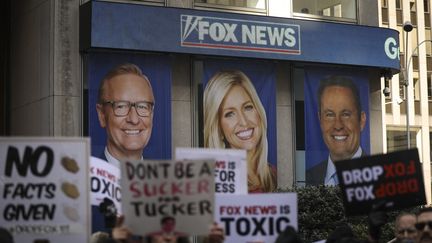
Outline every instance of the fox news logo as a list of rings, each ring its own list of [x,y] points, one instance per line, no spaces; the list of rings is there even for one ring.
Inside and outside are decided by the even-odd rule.
[[[300,25],[264,22],[222,18],[187,15],[181,15],[181,46],[191,47],[224,49],[245,51],[291,54],[301,55],[300,42]]]

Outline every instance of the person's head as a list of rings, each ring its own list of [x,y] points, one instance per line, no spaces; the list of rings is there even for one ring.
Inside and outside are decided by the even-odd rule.
[[[326,241],[326,243],[353,242],[354,242],[354,234],[351,227],[346,223],[338,223],[338,224],[335,230],[331,232]]]
[[[366,123],[366,114],[361,108],[359,91],[353,82],[349,77],[341,76],[328,76],[320,82],[318,93],[318,113],[323,139],[330,152],[330,156],[333,161],[349,159],[353,156],[360,146],[360,134]]]
[[[13,243],[14,241],[12,234],[6,229],[2,227],[0,227],[0,242],[5,243]]]
[[[258,144],[266,142],[262,137],[266,138],[266,133],[267,123],[265,111],[257,94],[253,85],[245,74],[240,71],[233,70],[217,72],[209,81],[204,92],[204,142],[205,147],[227,148],[244,149],[249,151],[253,151],[259,148]]]
[[[397,217],[395,221],[395,236],[397,240],[397,242],[403,243],[414,242],[416,238],[417,232],[415,226],[416,221],[416,217],[414,214],[408,213],[402,213],[397,216]]]
[[[101,82],[99,89],[97,109],[100,126],[105,128],[107,133],[107,148],[111,155],[118,159],[140,159],[144,148],[147,144],[150,138],[152,129],[153,119],[154,98],[152,88],[148,78],[142,72],[139,67],[133,64],[122,64],[108,72]]]
[[[273,186],[273,183],[267,161],[268,148],[267,135],[267,120],[265,110],[252,83],[249,79],[243,72],[236,70],[226,70],[218,72],[212,76],[207,85],[204,92],[204,146],[212,148],[228,148],[243,149],[247,150],[249,162],[253,164],[254,170],[258,172],[262,186]]]
[[[421,209],[417,215],[417,219],[415,225],[415,226],[417,230],[417,242],[421,243],[432,242],[432,208],[430,207],[426,207]]]
[[[175,218],[170,216],[166,216],[161,219],[161,223],[162,231],[166,233],[170,233],[174,232],[176,224]]]
[[[287,226],[284,231],[279,234],[275,242],[276,243],[302,243],[302,241],[296,230],[291,226]]]

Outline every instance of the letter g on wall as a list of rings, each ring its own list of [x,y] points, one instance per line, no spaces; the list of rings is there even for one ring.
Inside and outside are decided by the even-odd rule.
[[[399,48],[396,41],[393,37],[388,37],[385,42],[384,45],[384,49],[386,54],[390,59],[394,59],[398,58],[399,60]]]

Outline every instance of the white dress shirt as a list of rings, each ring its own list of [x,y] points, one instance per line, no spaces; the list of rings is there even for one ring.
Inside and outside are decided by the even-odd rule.
[[[327,168],[326,175],[324,180],[324,184],[327,186],[331,186],[338,185],[339,183],[337,178],[336,169],[334,164],[329,155],[328,158]],[[356,152],[352,157],[351,159],[358,158],[361,156],[362,152],[362,150],[360,146]]]

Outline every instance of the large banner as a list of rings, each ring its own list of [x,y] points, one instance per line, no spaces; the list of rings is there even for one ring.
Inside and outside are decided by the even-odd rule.
[[[137,65],[149,79],[152,86],[155,102],[153,113],[153,127],[150,139],[143,153],[144,158],[157,159],[171,159],[171,70],[170,57],[163,55],[148,55],[129,53],[101,53],[91,52],[87,57],[87,71],[86,69],[88,89],[88,133],[91,138],[92,150],[92,155],[107,160],[104,156],[104,150],[107,138],[105,129],[101,128],[96,110],[96,105],[98,97],[98,91],[100,83],[105,75],[113,68],[121,64],[130,63]]]
[[[297,230],[298,228],[297,205],[297,194],[293,193],[267,193],[263,194],[237,195],[218,195],[216,198],[215,217],[217,221],[224,229],[226,237],[225,243],[249,243],[253,242],[268,243],[273,243],[279,235],[285,230],[287,226],[291,226]]]
[[[1,137],[0,142],[0,221],[0,225],[12,233],[15,242],[62,242],[66,243],[83,242],[88,242],[90,233],[89,178],[88,167],[90,155],[89,139],[83,138],[59,138]]]
[[[271,62],[262,61],[228,60],[216,60],[208,59],[203,61],[204,71],[202,79],[203,89],[205,89],[209,81],[217,72],[234,71],[240,71],[246,75],[253,85],[253,87],[258,95],[260,101],[254,101],[256,104],[261,103],[265,113],[267,124],[267,131],[258,131],[261,133],[266,133],[268,144],[268,158],[267,160],[270,164],[277,165],[276,122],[276,76],[275,78],[276,70],[275,64]],[[214,87],[220,90],[212,93],[218,96],[227,97],[227,90],[224,90],[224,87]],[[231,148],[244,149],[239,146],[235,147],[232,141],[229,141],[229,134],[224,134],[225,143]],[[250,124],[255,122],[248,119],[243,126],[259,126],[259,124]],[[250,134],[236,134],[240,136],[247,136]],[[211,110],[206,110],[210,113],[214,111]],[[217,82],[222,82],[222,78]],[[257,128],[253,132],[257,133]],[[239,132],[240,130],[234,131]]]
[[[370,153],[369,112],[369,86],[367,72],[356,69],[343,69],[339,68],[335,69],[311,66],[305,68],[305,83],[304,87],[305,99],[305,143],[306,165],[306,183],[314,185],[329,183],[330,179],[327,173],[328,166],[332,166],[331,161],[344,160],[366,155]]]
[[[194,235],[205,235],[209,233],[209,228],[213,222],[214,194],[214,160],[173,161],[171,160],[143,160],[141,161],[127,161],[121,164],[121,172],[122,202],[123,212],[125,216],[125,226],[129,228],[134,235],[143,235],[156,236],[173,233],[179,236]]]

